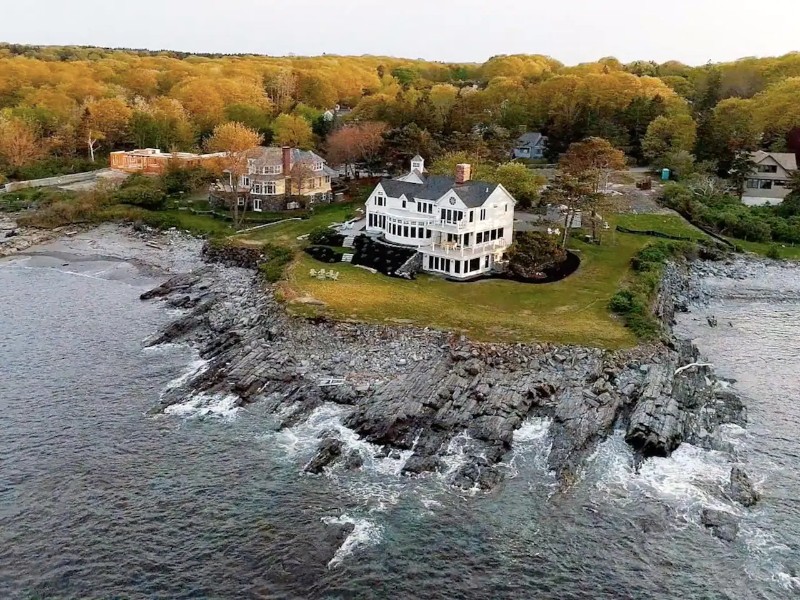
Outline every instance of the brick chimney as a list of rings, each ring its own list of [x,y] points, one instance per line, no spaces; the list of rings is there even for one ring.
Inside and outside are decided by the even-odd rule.
[[[471,164],[457,164],[455,171],[455,184],[463,184],[470,180],[471,176]]]
[[[282,163],[283,173],[284,177],[289,177],[291,169],[291,155],[292,149],[288,146],[282,146]]]

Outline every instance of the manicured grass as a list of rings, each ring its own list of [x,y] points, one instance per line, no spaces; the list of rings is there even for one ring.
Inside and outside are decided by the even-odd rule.
[[[323,227],[335,222],[343,222],[354,215],[356,207],[362,204],[343,203],[319,206],[315,209],[310,217],[306,219],[284,222],[238,236],[236,237],[245,242],[250,241],[259,243],[268,242],[295,248],[300,248],[307,243],[296,239],[300,236],[307,234],[318,227]]]
[[[771,247],[777,246],[781,258],[789,260],[800,260],[800,246],[790,246],[779,243],[767,243],[751,242],[733,238],[725,238],[745,250],[766,257]]]
[[[287,281],[282,284],[282,293],[292,312],[303,315],[324,314],[334,318],[383,323],[405,323],[464,333],[474,339],[485,341],[525,342],[542,341],[612,348],[630,347],[636,343],[635,335],[608,311],[608,302],[628,275],[631,256],[653,239],[643,236],[609,232],[603,245],[597,246],[575,241],[570,246],[581,255],[582,263],[578,271],[563,281],[550,284],[527,284],[497,279],[468,283],[457,283],[426,275],[410,281],[377,275],[348,264],[324,265],[305,255],[299,256],[288,272]],[[339,281],[319,280],[309,276],[309,270],[323,267],[340,271]],[[324,308],[296,301],[300,298],[310,297],[325,303]],[[635,218],[630,223],[640,228]]]
[[[706,234],[678,215],[665,214],[625,214],[614,216],[616,224],[627,228],[641,231],[645,230],[656,231],[666,234],[671,235],[690,238],[695,240],[707,238]]]
[[[220,220],[208,215],[199,215],[183,210],[167,210],[162,213],[177,220],[180,228],[197,235],[221,236],[230,235],[234,231],[229,222]]]

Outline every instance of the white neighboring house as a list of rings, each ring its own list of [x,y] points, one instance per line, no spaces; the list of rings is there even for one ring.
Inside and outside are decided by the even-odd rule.
[[[457,164],[455,177],[424,175],[424,160],[418,156],[412,159],[411,172],[399,178],[383,180],[376,187],[366,202],[367,234],[381,236],[386,242],[417,248],[422,255],[422,270],[456,279],[468,279],[491,272],[495,264],[502,262],[504,252],[512,244],[515,200],[502,185],[470,180],[471,168],[469,164]]]
[[[796,156],[792,153],[776,153],[757,151],[751,155],[751,160],[754,166],[746,182],[742,199],[744,204],[751,206],[774,204],[779,204],[791,191],[788,186],[792,174],[798,170]]]

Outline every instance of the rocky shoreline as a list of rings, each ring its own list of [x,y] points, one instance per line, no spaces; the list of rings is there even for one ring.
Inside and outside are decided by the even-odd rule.
[[[141,296],[145,300],[159,299],[187,312],[146,343],[186,343],[195,347],[208,365],[179,388],[169,390],[154,411],[162,411],[194,394],[233,396],[238,407],[257,402],[279,418],[282,427],[294,426],[326,402],[348,407],[343,424],[382,449],[381,453],[408,452],[402,473],[411,476],[434,471],[445,472],[451,484],[464,489],[491,490],[503,480],[502,461],[512,447],[514,431],[532,416],[552,419],[549,464],[562,486],[569,486],[578,476],[584,461],[614,429],[625,428],[625,438],[642,460],[651,456],[668,456],[684,441],[709,449],[728,450],[718,434],[721,424],[746,424],[746,410],[738,396],[714,376],[712,367],[700,363],[697,350],[690,342],[678,340],[616,352],[548,344],[516,345],[474,343],[462,337],[425,329],[297,319],[289,316],[251,270],[229,266],[232,260],[216,257],[220,261],[174,278]],[[671,265],[665,275],[657,314],[671,324],[675,310],[686,310],[692,299],[690,271],[685,266]],[[305,470],[315,474],[340,462],[343,468],[359,468],[364,457],[346,453],[342,442],[332,432],[320,441],[318,453]],[[456,470],[447,469],[448,459],[456,451],[467,457]]]

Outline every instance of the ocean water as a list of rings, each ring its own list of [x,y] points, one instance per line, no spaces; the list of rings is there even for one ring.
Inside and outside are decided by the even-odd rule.
[[[174,346],[144,350],[141,341],[174,315],[158,304],[140,302],[137,295],[155,282],[127,265],[99,260],[74,263],[63,257],[0,261],[0,598],[166,598],[664,598],[790,598],[800,593],[800,532],[798,458],[800,453],[797,362],[800,339],[800,310],[794,299],[756,304],[749,299],[725,300],[709,308],[725,326],[710,330],[700,314],[688,315],[681,326],[749,398],[751,424],[747,431],[732,427],[725,433],[765,497],[752,511],[733,506],[721,493],[732,464],[730,455],[684,446],[671,458],[647,461],[637,473],[620,431],[601,444],[574,487],[560,492],[547,468],[549,420],[532,419],[516,432],[514,448],[504,463],[507,481],[491,494],[453,491],[439,474],[410,480],[399,475],[406,453],[377,459],[377,449],[341,426],[343,407],[323,406],[295,428],[276,432],[275,419],[256,404],[240,410],[226,397],[192,397],[159,416],[146,414],[166,388],[204,365],[189,348]],[[363,470],[352,473],[335,469],[319,477],[301,474],[322,432],[333,428],[365,458]],[[702,507],[720,508],[741,515],[742,531],[733,544],[714,539],[699,523]],[[457,469],[466,433],[451,443],[448,468]],[[354,527],[348,537],[336,536],[343,523]]]

